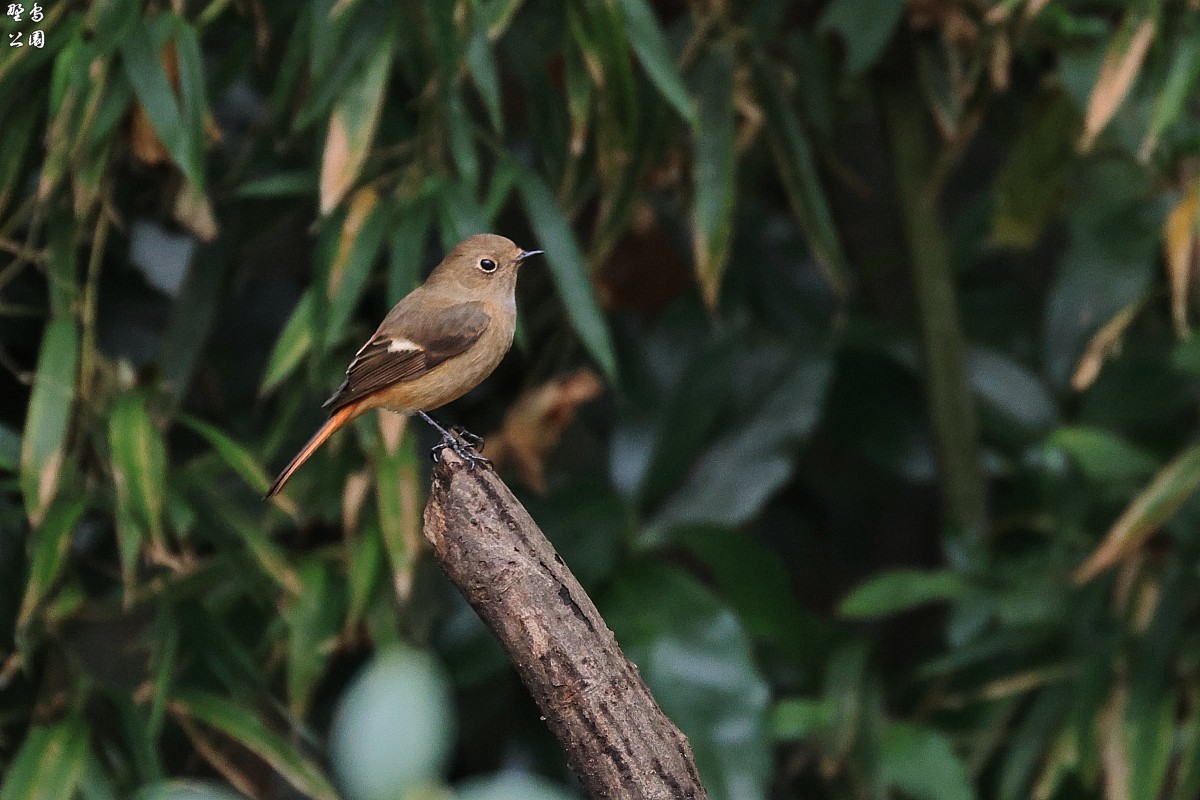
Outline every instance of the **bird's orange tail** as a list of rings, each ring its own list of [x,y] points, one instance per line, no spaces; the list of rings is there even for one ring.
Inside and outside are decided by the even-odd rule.
[[[271,486],[264,497],[268,499],[276,495],[299,467],[335,432],[355,417],[359,404],[353,403],[338,410],[323,424],[283,470]]]

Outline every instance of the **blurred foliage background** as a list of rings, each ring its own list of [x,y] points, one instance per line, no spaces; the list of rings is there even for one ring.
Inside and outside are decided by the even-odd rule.
[[[577,792],[545,727],[491,636],[421,551],[429,433],[393,415],[367,415],[325,447],[273,505],[260,500],[269,478],[321,421],[320,405],[379,318],[464,234],[492,230],[548,254],[521,277],[519,342],[495,376],[440,415],[487,437],[491,455],[586,586],[665,709],[689,735],[712,798],[1193,798],[1200,795],[1200,449],[1197,445],[1200,340],[1193,335],[1200,189],[1200,10],[1194,0],[564,0],[227,0],[46,2],[3,17],[0,82],[0,798],[562,798]]]

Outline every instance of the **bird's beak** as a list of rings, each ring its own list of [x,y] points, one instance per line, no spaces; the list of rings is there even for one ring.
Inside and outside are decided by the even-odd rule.
[[[538,250],[534,250],[530,251],[522,250],[518,255],[516,259],[516,263],[520,263],[533,256],[543,254],[544,251]]]

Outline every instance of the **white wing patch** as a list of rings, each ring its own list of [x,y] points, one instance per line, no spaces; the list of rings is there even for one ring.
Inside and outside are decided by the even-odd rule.
[[[395,353],[406,351],[420,351],[424,349],[421,346],[407,339],[393,339],[388,347],[388,352]]]

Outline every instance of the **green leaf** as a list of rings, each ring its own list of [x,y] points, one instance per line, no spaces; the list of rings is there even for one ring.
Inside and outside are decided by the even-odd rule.
[[[695,122],[695,112],[679,71],[675,58],[652,10],[646,0],[621,0],[621,7],[625,17],[627,34],[638,59],[654,84],[663,96],[690,125]]]
[[[609,331],[597,301],[587,273],[586,263],[567,220],[548,189],[539,176],[525,169],[518,184],[526,209],[528,219],[537,239],[536,244],[525,246],[544,250],[551,275],[575,331],[612,384],[617,382],[616,359]]]
[[[770,724],[773,736],[778,741],[785,742],[803,739],[826,733],[831,729],[834,721],[835,711],[830,698],[809,699],[801,698],[792,698],[779,701],[772,710]]]
[[[909,610],[925,604],[959,598],[968,591],[969,586],[961,576],[948,570],[936,571],[899,570],[880,574],[861,584],[848,595],[839,606],[839,613],[847,618],[868,619],[883,617]]]
[[[9,114],[5,121],[4,128],[0,133],[0,214],[3,214],[8,204],[19,189],[21,169],[36,139],[34,131],[41,116],[39,112],[43,110],[41,104],[36,102],[21,103]]]
[[[431,656],[406,648],[398,647],[379,653],[354,681],[342,699],[330,736],[330,760],[348,795],[358,800],[387,800],[406,796],[406,792],[437,779],[446,765],[454,739],[449,685]]]
[[[376,588],[385,574],[381,566],[384,556],[380,530],[377,526],[369,525],[362,529],[358,538],[349,543],[347,557],[347,606],[344,623],[345,630],[355,630],[363,621],[369,604],[373,598]]]
[[[380,199],[372,188],[356,191],[341,227],[337,245],[326,272],[325,295],[328,300],[323,326],[323,343],[327,349],[337,342],[344,333],[366,287],[373,265],[382,245],[389,218],[388,201]]]
[[[222,431],[203,421],[187,415],[181,415],[177,420],[204,438],[217,452],[226,463],[257,493],[264,493],[270,485],[271,479],[262,464],[249,450]]]
[[[998,247],[1031,248],[1038,242],[1046,226],[1052,219],[1064,196],[1067,171],[1081,124],[1080,112],[1065,94],[1059,92],[1030,105],[1016,140],[1009,149],[1006,163],[994,185],[995,200],[992,214],[990,240]]]
[[[381,113],[394,51],[392,35],[384,35],[379,38],[360,75],[342,89],[330,116],[323,154],[320,181],[320,210],[322,215],[328,215],[356,183],[375,135]]]
[[[622,570],[600,607],[630,660],[634,662],[663,710],[689,738],[703,783],[713,800],[764,798],[773,760],[767,727],[768,687],[754,662],[750,639],[732,612],[707,590],[681,570],[647,562]]]
[[[492,45],[484,26],[479,25],[469,40],[465,55],[466,62],[476,88],[487,112],[493,130],[501,134],[504,130],[504,119],[501,106],[501,93],[498,76],[500,72],[492,51]]]
[[[20,463],[22,438],[20,433],[4,425],[0,425],[0,469],[17,473]]]
[[[207,136],[206,125],[207,108],[204,81],[204,66],[196,33],[191,25],[181,20],[176,28],[175,37],[175,47],[178,58],[181,124],[187,132],[188,160],[193,165],[200,180],[192,180],[193,185],[203,194],[204,182],[204,153]]]
[[[466,107],[462,92],[456,89],[450,89],[443,94],[444,122],[443,132],[459,175],[466,188],[474,194],[479,186],[481,165],[474,141],[474,122]]]
[[[79,787],[88,759],[88,730],[80,720],[72,718],[49,726],[35,726],[30,729],[19,751],[8,766],[0,791],[0,800],[55,800],[71,798]]]
[[[64,318],[51,321],[45,329],[22,439],[21,464],[21,486],[28,518],[35,527],[40,525],[49,506],[58,491],[75,391],[79,341],[74,319]]]
[[[167,459],[165,446],[161,432],[156,428],[149,415],[144,393],[131,391],[117,397],[109,416],[109,440],[114,481],[120,513],[137,524],[143,534],[148,534],[152,541],[161,543],[163,538],[162,517],[165,501]]]
[[[17,619],[17,626],[22,629],[29,624],[38,607],[49,594],[61,572],[75,527],[84,510],[84,503],[76,501],[68,503],[62,502],[55,504],[50,510],[41,526],[32,535],[32,551],[30,555],[29,575]]]
[[[1046,440],[1047,446],[1061,448],[1083,474],[1090,480],[1098,482],[1125,483],[1144,479],[1154,472],[1158,465],[1157,460],[1146,452],[1131,445],[1113,433],[1098,428],[1080,427],[1069,427],[1056,429]]]
[[[229,248],[205,247],[191,260],[171,310],[171,317],[159,350],[160,379],[164,387],[170,394],[172,405],[177,406],[189,394],[195,371],[221,309],[226,278],[236,263],[235,255]]]
[[[968,378],[974,392],[987,408],[1019,426],[1023,430],[1044,431],[1057,422],[1057,408],[1053,398],[1040,378],[1017,360],[998,350],[977,346],[969,349],[967,355]]]
[[[413,543],[420,540],[422,521],[419,498],[422,491],[418,484],[416,441],[405,424],[398,442],[394,443],[395,450],[389,452],[389,444],[381,434],[371,446],[375,477],[375,494],[382,541],[393,579],[399,581],[403,575],[410,575],[416,554],[411,552]],[[380,422],[381,430],[386,423]]]
[[[421,273],[423,257],[425,252],[433,217],[433,207],[427,202],[418,202],[404,209],[391,237],[389,247],[388,302],[393,305],[398,302],[421,283]]]
[[[191,86],[186,100],[189,105],[182,110],[163,67],[159,52],[170,32],[182,30],[187,25],[171,14],[162,14],[153,32],[140,17],[122,45],[121,50],[125,72],[146,115],[165,148],[190,183],[202,192],[205,185],[203,154],[204,138],[203,113],[198,120],[192,118],[196,104],[202,100],[202,88],[195,85],[201,76],[191,75]],[[184,58],[181,51],[181,89]],[[156,35],[156,31],[162,31],[165,35]],[[191,64],[189,73],[197,67]],[[189,48],[185,41],[183,49]]]
[[[726,44],[715,46],[694,71],[698,110],[693,133],[696,141],[693,169],[692,240],[697,280],[703,297],[710,310],[717,307],[722,279],[732,240],[736,169],[734,93],[734,57],[732,47]]]
[[[290,595],[299,594],[303,589],[300,579],[284,551],[268,537],[267,531],[258,519],[253,518],[237,505],[228,502],[216,485],[196,478],[194,488],[194,505],[198,506],[197,512],[214,525],[227,529],[238,537],[242,546],[247,550],[264,575],[268,576],[281,588]]]
[[[817,422],[830,374],[826,358],[803,358],[796,361],[777,382],[766,390],[754,413],[713,440],[691,469],[682,485],[670,496],[652,520],[654,526],[706,523],[735,527],[745,522],[758,512],[764,502],[788,480],[794,468],[795,452]]]
[[[310,288],[302,295],[293,312],[276,342],[264,372],[259,392],[260,397],[270,394],[283,380],[287,378],[311,349],[314,343],[315,311],[314,291]]]
[[[849,271],[831,210],[822,185],[810,139],[784,91],[782,82],[764,59],[755,59],[754,69],[757,91],[762,103],[775,161],[793,213],[804,231],[807,243],[814,257],[823,269],[836,293],[845,294],[849,280]]]
[[[884,729],[880,755],[883,778],[888,785],[897,788],[904,796],[920,800],[973,800],[975,794],[967,771],[946,736],[936,729],[907,723],[892,722]]]
[[[816,27],[820,33],[836,32],[843,41],[846,51],[846,70],[851,75],[858,75],[870,68],[880,57],[896,30],[903,15],[904,5],[893,0],[833,0],[825,9]]]
[[[1194,31],[1172,44],[1172,60],[1166,79],[1162,83],[1147,129],[1147,133],[1142,145],[1140,156],[1143,161],[1149,160],[1162,134],[1169,126],[1177,121],[1189,98],[1194,96],[1194,87],[1200,75],[1200,32]]]
[[[337,794],[316,764],[301,754],[293,745],[270,729],[255,713],[238,704],[213,694],[198,692],[186,692],[175,696],[171,701],[172,711],[216,729],[255,754],[268,764],[293,787],[314,800],[338,800]]]
[[[274,198],[308,196],[317,190],[318,184],[317,177],[310,170],[293,170],[278,173],[247,181],[239,186],[234,192],[235,196],[243,198]]]
[[[1072,701],[1071,692],[1064,688],[1054,687],[1039,693],[1007,738],[1010,744],[1006,750],[999,766],[996,796],[1002,800],[1023,800],[1030,796],[1030,784],[1037,768],[1044,758],[1050,743],[1063,725]]]
[[[291,597],[281,612],[288,629],[287,679],[289,710],[295,718],[302,719],[307,716],[315,687],[324,673],[335,644],[344,605],[344,596],[335,585],[326,565],[313,556],[302,561],[297,571],[302,587],[301,591]]]
[[[685,547],[701,561],[721,593],[753,636],[773,644],[788,655],[798,667],[819,669],[832,633],[831,627],[801,605],[791,584],[792,579],[781,556],[758,539],[740,531],[708,526],[694,526],[672,532],[671,539]]]

